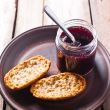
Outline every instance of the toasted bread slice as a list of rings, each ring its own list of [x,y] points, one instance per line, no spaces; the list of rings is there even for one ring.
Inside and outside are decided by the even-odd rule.
[[[51,62],[49,60],[42,56],[37,56],[33,57],[25,61],[20,64],[19,64],[13,68],[5,75],[4,79],[5,85],[9,87],[10,89],[17,90],[24,88],[28,86],[38,79],[44,76],[49,69]]]
[[[66,72],[64,73],[60,73],[56,75],[53,75],[49,77],[41,79],[40,80],[35,82],[31,87],[30,91],[33,95],[35,97],[46,100],[55,100],[66,99],[77,95],[84,91],[84,90],[86,87],[86,80],[81,76],[77,74],[73,73]]]

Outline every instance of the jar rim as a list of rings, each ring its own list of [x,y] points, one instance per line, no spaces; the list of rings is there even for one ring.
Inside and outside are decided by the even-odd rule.
[[[94,27],[92,27],[94,26],[90,24],[86,21],[81,19],[73,19],[69,20],[65,22],[64,23],[65,27],[69,28],[70,27],[79,26],[83,27],[87,29],[92,33],[93,37],[93,38],[90,43],[89,43],[86,45],[80,46],[78,47],[69,45],[67,44],[69,43],[63,42],[60,38],[60,37],[63,31],[61,30],[63,29],[58,28],[57,34],[56,38],[57,36],[59,43],[65,47],[67,47],[67,45],[68,45],[68,49],[75,50],[85,49],[93,45],[93,43],[95,43],[96,42],[97,44],[97,36],[96,31]]]

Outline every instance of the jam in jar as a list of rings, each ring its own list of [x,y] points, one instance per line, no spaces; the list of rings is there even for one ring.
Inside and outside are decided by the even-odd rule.
[[[71,72],[75,72],[82,75],[87,74],[94,66],[95,57],[97,45],[97,41],[96,32],[92,25],[88,24],[86,21],[77,19],[79,20],[70,20],[66,22],[65,21],[65,25],[68,29],[74,36],[76,40],[77,41],[81,43],[81,45],[77,47],[73,45],[73,43],[70,38],[66,36],[64,32],[59,28],[57,32],[55,43],[56,43],[57,57],[57,65],[60,71],[63,72],[69,71]]]

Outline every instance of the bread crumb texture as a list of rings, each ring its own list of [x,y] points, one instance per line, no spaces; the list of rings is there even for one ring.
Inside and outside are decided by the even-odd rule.
[[[6,85],[7,86],[11,89],[19,90],[20,89],[24,88],[28,86],[35,81],[40,78],[44,76],[49,69],[51,62],[49,60],[42,56],[36,56],[31,58],[27,60],[26,60],[20,64],[19,64],[13,68],[5,75],[4,80],[4,81]]]
[[[64,99],[72,97],[77,95],[83,91],[84,91],[84,90],[86,87],[86,80],[81,76],[77,74],[73,73],[66,72],[64,73],[60,73],[56,75],[53,75],[49,77],[41,79],[41,80],[35,82],[32,86],[30,90],[30,91],[33,95],[34,96],[38,98],[44,99],[55,100],[60,99]]]

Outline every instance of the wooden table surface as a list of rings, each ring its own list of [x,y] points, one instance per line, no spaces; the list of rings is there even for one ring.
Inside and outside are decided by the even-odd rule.
[[[45,25],[49,25],[54,24],[47,16],[43,11],[43,6],[46,5],[50,6],[55,13],[59,18],[63,22],[68,20],[71,19],[83,19],[94,25],[95,29],[96,28],[98,35],[98,40],[102,42],[102,43],[110,53],[110,42],[109,44],[110,38],[110,29],[109,31],[110,25],[110,0],[0,0],[0,54],[1,54],[6,45],[12,40],[12,38],[16,37],[23,32],[36,27]],[[5,102],[0,95],[0,110],[13,110]],[[104,106],[98,109],[99,110],[110,110],[110,97],[108,97],[108,98],[103,105]]]

